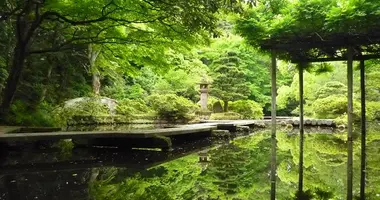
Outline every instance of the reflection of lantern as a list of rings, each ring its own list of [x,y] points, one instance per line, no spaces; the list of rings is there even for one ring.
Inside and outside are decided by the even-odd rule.
[[[208,165],[209,161],[208,153],[206,152],[200,152],[198,153],[199,157],[199,162],[202,168],[202,171],[206,170]]]

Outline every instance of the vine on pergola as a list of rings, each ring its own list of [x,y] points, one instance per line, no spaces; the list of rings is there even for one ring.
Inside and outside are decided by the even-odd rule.
[[[279,58],[296,62],[334,61],[346,59],[346,49],[350,46],[354,48],[355,54],[354,59],[358,60],[365,59],[380,58],[380,1],[376,0],[272,0],[283,6],[279,10],[271,9],[270,4],[263,4],[257,7],[250,9],[242,18],[237,21],[237,31],[246,39],[248,43],[265,51],[275,50]]]

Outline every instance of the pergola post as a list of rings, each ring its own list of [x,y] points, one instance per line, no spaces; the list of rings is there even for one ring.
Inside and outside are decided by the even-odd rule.
[[[303,191],[303,161],[304,155],[303,157],[304,143],[304,103],[303,105],[304,97],[304,89],[303,72],[305,65],[305,63],[299,63],[299,103],[300,109],[299,118],[300,124],[299,122],[300,140],[300,144],[299,163],[299,183],[298,190],[301,194]]]
[[[272,51],[271,68],[271,91],[272,95],[271,110],[271,140],[272,144],[271,155],[271,178],[270,176],[271,184],[271,200],[275,200],[276,198],[276,150],[277,146],[276,133],[276,95],[277,91],[276,86],[276,71],[277,67],[276,66],[276,53],[273,49]]]
[[[360,188],[360,199],[363,200],[365,199],[365,190],[366,170],[366,101],[365,76],[365,64],[364,60],[360,60],[360,78],[361,98],[361,167]]]
[[[347,160],[347,200],[352,200],[353,180],[353,146],[352,142],[353,125],[352,121],[353,111],[353,50],[350,46],[347,50],[347,69],[348,91],[348,111],[347,109],[348,120],[347,129],[348,127],[347,140],[347,145],[348,143],[347,150],[348,157]]]

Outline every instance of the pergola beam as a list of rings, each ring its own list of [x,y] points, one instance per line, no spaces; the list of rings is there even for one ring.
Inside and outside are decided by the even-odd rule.
[[[291,60],[292,63],[309,62],[309,63],[314,62],[324,62],[341,61],[347,61],[347,58],[345,57],[333,57],[329,58],[311,58],[299,59],[295,59]],[[353,60],[357,61],[366,60],[376,59],[380,59],[380,53],[379,55],[375,54],[371,55],[367,55],[357,56],[353,56]]]
[[[261,47],[264,49],[272,49],[289,51],[294,50],[306,50],[316,48],[332,47],[337,48],[347,48],[350,46],[368,46],[378,44],[380,44],[380,37],[376,36],[370,37],[372,36],[348,36],[345,38],[340,38],[344,36],[338,36],[340,37],[335,37],[328,39],[322,40],[319,37],[297,38],[293,40],[289,40],[285,43],[281,43],[280,39],[270,41],[266,42],[266,41],[262,42]]]

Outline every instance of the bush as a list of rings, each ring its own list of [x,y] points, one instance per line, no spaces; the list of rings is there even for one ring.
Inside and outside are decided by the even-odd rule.
[[[380,102],[367,102],[366,107],[366,112],[368,120],[380,120]]]
[[[325,98],[319,99],[317,99],[312,105],[312,109],[315,114],[316,119],[317,118],[332,119],[339,117],[347,112],[347,97],[340,95],[333,95]],[[358,119],[357,118],[360,114],[360,105],[359,103],[355,101],[353,107],[354,105],[354,115],[355,113],[354,119]]]
[[[91,116],[104,115],[108,115],[110,112],[109,108],[104,104],[103,104],[96,98],[89,98],[85,100],[77,102],[73,105],[69,106],[65,106],[64,111],[72,115],[82,115]]]
[[[152,95],[148,97],[148,103],[152,108],[154,110],[157,112],[159,118],[160,118],[171,121],[180,120],[189,120],[191,119],[190,114],[192,114],[197,110],[198,106],[191,101],[183,97],[172,94],[161,95],[155,94],[157,95]]]
[[[104,104],[100,102],[98,98],[86,98],[85,100],[76,102],[71,105],[67,105],[62,109],[59,111],[63,121],[67,122],[75,116],[102,116],[109,115],[110,113],[110,109]]]
[[[210,119],[211,120],[238,120],[244,118],[239,113],[231,112],[225,112],[223,113],[215,113],[211,114]]]
[[[11,105],[10,110],[10,114],[6,118],[5,123],[9,125],[33,126],[46,126],[44,127],[60,126],[64,124],[64,120],[60,113],[62,109],[58,106],[53,106],[45,102],[43,102],[37,106],[33,107],[28,106],[25,102],[18,100]]]
[[[262,106],[254,101],[250,100],[240,100],[233,102],[229,103],[229,109],[234,112],[239,113],[242,117],[244,119],[259,119],[263,118],[263,110]]]
[[[120,101],[119,101],[117,106],[116,109],[117,114],[132,117],[136,115],[149,113],[153,111],[145,104],[147,103],[140,99],[138,100],[124,99]]]

